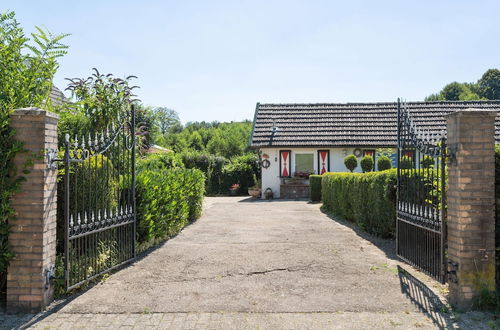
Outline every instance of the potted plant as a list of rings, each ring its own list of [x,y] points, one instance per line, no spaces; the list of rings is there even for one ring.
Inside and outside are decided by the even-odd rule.
[[[229,189],[230,195],[232,196],[236,196],[240,187],[240,184],[232,184],[230,188]]]
[[[254,199],[260,198],[261,194],[261,180],[259,179],[260,180],[256,180],[256,184],[252,187],[248,188],[248,194]]]

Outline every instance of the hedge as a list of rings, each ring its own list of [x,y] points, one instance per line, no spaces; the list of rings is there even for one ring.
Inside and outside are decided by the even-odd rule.
[[[208,195],[227,195],[232,184],[240,184],[238,194],[247,194],[248,188],[256,184],[256,177],[260,177],[260,165],[256,154],[250,153],[227,160],[226,158],[209,154],[196,152],[186,152],[180,155],[186,168],[195,168],[200,170],[205,174],[206,182],[206,191]]]
[[[201,170],[193,169],[171,168],[172,169],[149,170],[145,170],[138,173],[136,179],[137,230],[138,237],[137,238],[139,243],[144,243],[153,242],[167,238],[176,234],[191,221],[200,216],[202,209],[202,205],[205,188],[205,178]]]
[[[311,199],[313,202],[317,202],[321,201],[322,178],[324,176],[320,175],[311,175],[309,176],[310,190],[310,195]]]
[[[322,176],[322,191],[323,207],[334,214],[347,220],[353,222],[366,231],[372,234],[383,237],[393,237],[395,232],[395,222],[396,212],[395,205],[397,178],[397,171],[394,169],[379,172],[359,173],[328,173]]]

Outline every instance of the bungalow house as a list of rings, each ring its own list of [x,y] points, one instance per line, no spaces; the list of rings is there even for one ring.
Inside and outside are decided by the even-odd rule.
[[[376,164],[377,158],[383,153],[392,156],[395,165],[395,152],[397,137],[397,102],[389,103],[303,104],[261,104],[257,102],[250,141],[250,147],[259,151],[262,167],[262,191],[271,188],[275,198],[286,198],[307,197],[308,187],[290,183],[288,178],[304,172],[320,174],[327,172],[342,172],[347,171],[343,161],[347,155],[353,154],[360,159],[365,155],[373,156]],[[411,102],[407,103],[413,119],[420,128],[436,135],[445,129],[446,125],[444,115],[456,111],[470,108],[500,110],[500,101],[445,101],[443,102]],[[500,117],[496,118],[496,140],[500,142]],[[411,151],[408,151],[408,156],[412,157]],[[357,172],[362,171],[358,165]]]

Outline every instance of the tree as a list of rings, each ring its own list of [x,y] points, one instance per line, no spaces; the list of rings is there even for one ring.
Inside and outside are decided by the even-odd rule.
[[[384,155],[380,156],[377,162],[379,172],[380,171],[382,171],[387,170],[392,168],[392,163],[389,157],[388,157]]]
[[[482,97],[491,100],[500,100],[500,70],[496,69],[488,69],[478,81],[478,89]]]
[[[457,82],[452,82],[444,87],[441,93],[445,100],[456,101],[460,100],[460,94],[464,92],[464,88],[463,85]]]
[[[155,114],[157,123],[161,133],[164,135],[168,133],[170,128],[176,125],[180,124],[180,120],[178,114],[175,110],[164,107],[158,107],[153,110]]]
[[[24,151],[23,144],[14,139],[15,133],[10,124],[10,117],[13,109],[28,107],[36,107],[51,108],[50,99],[53,78],[58,68],[57,59],[66,54],[67,46],[60,42],[67,34],[54,35],[36,27],[37,32],[32,34],[33,43],[31,45],[20,24],[16,21],[14,12],[0,13],[0,291],[5,281],[5,273],[10,261],[14,256],[10,249],[8,237],[11,230],[7,222],[15,216],[15,212],[11,205],[11,198],[18,189],[22,181],[14,164],[12,159],[18,154]]]
[[[349,169],[351,173],[358,165],[357,157],[351,154],[352,155],[349,155],[344,158],[344,163],[347,169]]]
[[[373,157],[367,155],[363,157],[360,163],[362,168],[363,172],[369,172],[373,170],[374,162]]]
[[[189,140],[189,146],[190,148],[198,151],[202,151],[204,148],[203,140],[201,136],[198,131],[195,131],[191,133]]]

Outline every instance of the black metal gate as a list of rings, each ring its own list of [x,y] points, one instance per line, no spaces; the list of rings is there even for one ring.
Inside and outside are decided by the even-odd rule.
[[[133,106],[125,108],[112,122],[103,125],[101,131],[71,138],[67,134],[64,146],[64,219],[65,223],[64,234],[64,248],[65,284],[66,290],[70,290],[115,268],[135,258],[136,217],[135,204],[135,111]]]
[[[446,207],[446,178],[445,157],[446,143],[445,132],[425,132],[415,124],[411,117],[410,109],[398,100],[398,137],[397,141],[398,153],[397,218],[396,232],[397,240],[397,254],[401,258],[444,284],[446,278],[445,273]]]

